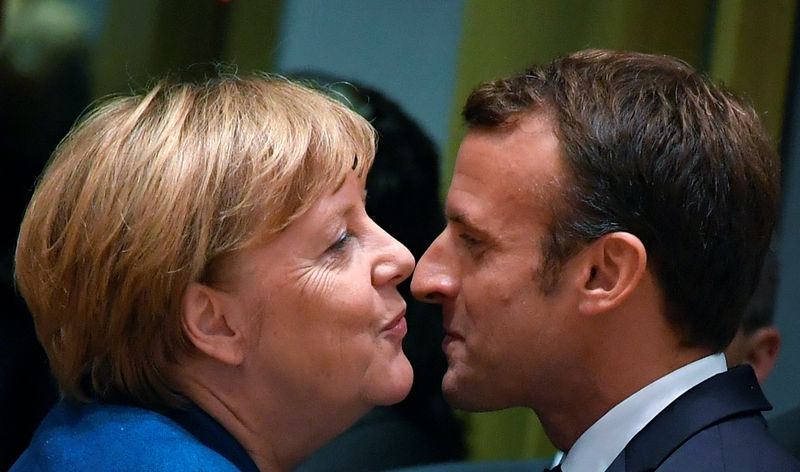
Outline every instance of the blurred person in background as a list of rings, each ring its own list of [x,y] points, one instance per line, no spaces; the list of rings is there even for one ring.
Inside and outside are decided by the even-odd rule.
[[[760,383],[766,382],[778,358],[781,341],[781,334],[773,324],[775,304],[775,294],[778,286],[779,262],[775,252],[771,251],[766,256],[759,284],[747,308],[739,331],[725,352],[729,367],[744,363],[752,366]],[[775,438],[776,442],[793,454],[796,458],[800,458],[800,407],[795,407],[768,419],[770,434]]]
[[[758,285],[746,308],[739,328],[735,336],[725,351],[726,360],[729,367],[746,363],[753,367],[759,383],[763,385],[773,368],[777,359],[781,342],[781,336],[778,330],[773,324],[775,301],[775,296],[778,284],[779,263],[775,252],[769,251],[766,255],[759,279]]]

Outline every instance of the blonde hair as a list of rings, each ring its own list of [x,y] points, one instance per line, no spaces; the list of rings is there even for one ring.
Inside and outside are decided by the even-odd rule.
[[[21,227],[16,254],[16,283],[33,314],[38,334],[64,396],[86,402],[122,396],[151,407],[170,406],[179,398],[166,374],[179,353],[191,352],[180,321],[180,299],[189,283],[204,280],[211,262],[282,230],[323,195],[334,190],[352,170],[364,180],[374,157],[375,133],[365,120],[332,98],[279,77],[227,75],[199,84],[160,82],[147,94],[110,99],[82,119],[56,149],[29,205]]]

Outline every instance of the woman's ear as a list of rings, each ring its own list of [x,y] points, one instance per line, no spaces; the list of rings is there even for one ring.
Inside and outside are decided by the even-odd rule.
[[[240,365],[244,360],[244,341],[241,314],[235,312],[235,307],[229,296],[222,292],[200,283],[190,283],[182,298],[182,322],[183,328],[188,338],[199,351],[212,358],[229,365]]]
[[[614,232],[605,235],[591,243],[583,252],[582,256],[581,289],[581,300],[579,304],[580,311],[585,314],[592,315],[605,312],[615,308],[624,302],[637,287],[646,271],[647,257],[644,245],[636,236],[626,232]]]

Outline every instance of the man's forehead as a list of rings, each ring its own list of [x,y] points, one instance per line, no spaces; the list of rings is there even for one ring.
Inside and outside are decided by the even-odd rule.
[[[458,185],[458,181],[454,178],[454,184],[451,188],[446,202],[445,213],[448,222],[482,234],[486,236],[492,235],[496,236],[503,232],[509,231],[509,226],[520,228],[526,224],[520,219],[532,214],[530,203],[521,193],[519,197],[513,199],[509,194],[509,189],[503,186],[501,181],[486,181],[467,187]]]
[[[513,130],[472,130],[465,138],[459,151],[447,201],[446,212],[449,221],[478,226],[485,222],[501,219],[505,216],[532,214],[542,211],[553,196],[554,189],[560,185],[562,170],[560,144],[549,120],[543,115],[532,115],[518,120]]]
[[[467,192],[475,196],[493,196],[504,199],[531,198],[531,191],[539,197],[543,196],[542,190],[560,182],[563,176],[563,163],[560,154],[560,145],[553,135],[538,134],[532,139],[525,139],[510,143],[505,140],[496,140],[493,136],[468,135],[459,151],[451,184],[451,190]]]

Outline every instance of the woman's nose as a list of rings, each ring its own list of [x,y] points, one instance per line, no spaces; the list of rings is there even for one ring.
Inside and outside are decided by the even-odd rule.
[[[381,235],[381,245],[383,246],[384,256],[375,265],[373,271],[373,285],[378,286],[388,284],[397,285],[409,277],[414,269],[414,258],[411,252],[401,243],[375,224],[375,226]]]

